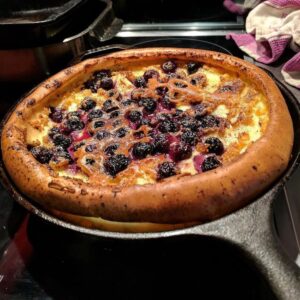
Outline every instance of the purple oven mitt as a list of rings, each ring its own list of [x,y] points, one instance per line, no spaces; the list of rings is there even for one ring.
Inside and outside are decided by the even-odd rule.
[[[277,60],[283,53],[286,47],[289,47],[297,53],[283,65],[282,74],[286,82],[300,89],[300,4],[300,0],[268,0],[255,7],[249,14],[246,21],[246,34],[230,34],[227,36],[232,38],[240,48],[250,56],[262,63],[269,64]]]

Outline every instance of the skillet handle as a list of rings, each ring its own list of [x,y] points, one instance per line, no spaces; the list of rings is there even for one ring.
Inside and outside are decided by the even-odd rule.
[[[218,221],[209,223],[202,228],[202,233],[224,239],[240,248],[248,258],[255,262],[257,267],[266,278],[269,283],[271,288],[276,296],[281,300],[300,300],[300,270],[296,264],[290,260],[281,247],[275,235],[274,228],[273,215],[272,206],[273,208],[272,199],[274,196],[274,191],[270,191],[260,199],[233,214],[222,219],[222,224],[218,224]],[[281,187],[279,187],[277,193],[280,191]]]
[[[265,201],[259,201],[258,206],[248,216],[248,221],[251,225],[247,235],[242,235],[234,240],[239,243],[241,248],[251,257],[253,258],[261,272],[265,275],[278,299],[286,300],[287,299],[293,300],[300,299],[300,270],[296,264],[292,261],[288,257],[281,246],[275,234],[273,208],[273,200],[266,199]]]

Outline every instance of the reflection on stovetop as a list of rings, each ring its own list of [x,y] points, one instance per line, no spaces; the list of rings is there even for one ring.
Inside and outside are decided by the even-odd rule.
[[[236,19],[236,15],[231,13],[223,7],[223,0],[210,0],[209,5],[203,4],[196,0],[186,0],[185,3],[178,3],[173,0],[143,0],[143,6],[139,0],[123,1],[125,0],[114,0],[113,3],[114,10],[118,18],[123,19],[125,23],[164,23],[168,22],[172,23],[191,22],[220,22],[233,21]]]

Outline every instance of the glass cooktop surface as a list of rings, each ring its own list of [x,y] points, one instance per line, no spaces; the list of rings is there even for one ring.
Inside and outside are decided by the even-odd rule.
[[[128,1],[120,0],[115,0],[113,3],[115,12],[118,17],[123,19],[125,23],[164,23],[168,22],[172,23],[189,22],[212,22],[216,21],[221,22],[232,21],[236,20],[236,16],[225,9],[223,5],[223,0],[210,0],[209,3],[195,0],[178,1],[170,0],[132,0]]]

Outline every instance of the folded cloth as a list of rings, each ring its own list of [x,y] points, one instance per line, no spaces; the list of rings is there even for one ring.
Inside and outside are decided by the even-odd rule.
[[[247,0],[243,1],[235,0],[224,0],[223,4],[230,12],[241,15],[248,11],[248,10],[253,8],[261,2],[263,0]]]
[[[232,38],[240,48],[250,56],[262,63],[269,64],[276,61],[283,53],[286,47],[289,47],[297,53],[283,65],[282,74],[286,82],[300,89],[300,4],[300,0],[268,0],[255,7],[249,14],[246,20],[246,34],[229,34],[227,38]]]

